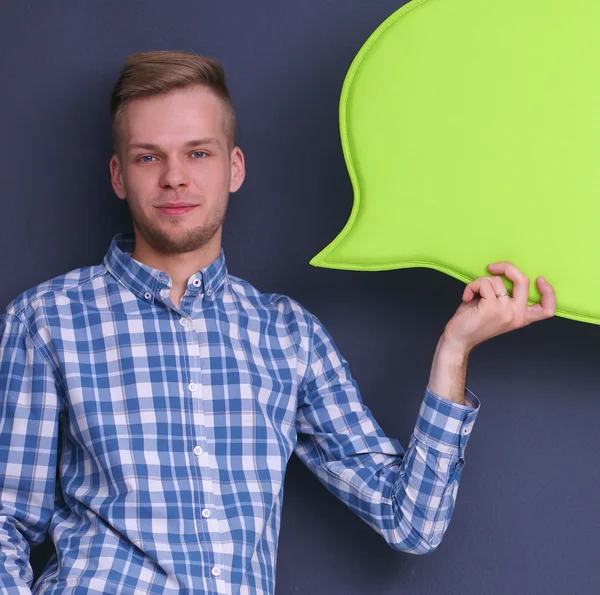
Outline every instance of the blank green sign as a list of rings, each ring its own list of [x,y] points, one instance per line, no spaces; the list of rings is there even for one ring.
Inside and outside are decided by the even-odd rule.
[[[542,274],[556,287],[559,316],[600,324],[600,136],[600,0],[415,0],[392,15],[372,34],[351,65],[342,90],[340,116],[342,146],[355,193],[351,217],[339,236],[310,262],[315,266],[370,271],[411,267],[431,267],[466,282],[486,273],[487,263],[510,259],[533,279]],[[532,286],[530,300],[539,302],[539,292]]]

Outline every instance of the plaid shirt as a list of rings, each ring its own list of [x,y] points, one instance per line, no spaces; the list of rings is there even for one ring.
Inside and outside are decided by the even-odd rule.
[[[29,544],[41,543],[48,531],[57,549],[32,591],[39,594],[273,594],[285,468],[294,451],[322,483],[397,549],[422,554],[436,549],[449,523],[464,462],[463,454],[480,404],[475,396],[467,392],[471,407],[452,404],[427,390],[407,450],[384,434],[362,401],[347,365],[320,321],[287,296],[259,293],[251,284],[228,274],[223,255],[191,277],[178,308],[170,299],[170,276],[132,259],[133,236],[119,234],[113,240],[102,264],[78,269],[38,285],[12,300],[0,318],[0,586],[4,594],[30,593]]]

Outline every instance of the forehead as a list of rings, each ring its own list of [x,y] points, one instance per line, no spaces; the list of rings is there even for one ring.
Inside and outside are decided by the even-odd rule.
[[[125,106],[119,118],[119,135],[128,142],[148,142],[167,145],[187,142],[190,138],[213,137],[220,140],[225,138],[224,121],[224,108],[221,101],[211,90],[201,86],[195,86],[182,89],[177,89],[155,96],[134,99]]]

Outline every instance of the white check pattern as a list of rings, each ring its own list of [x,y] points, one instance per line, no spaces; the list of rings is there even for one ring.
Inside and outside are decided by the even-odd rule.
[[[320,321],[287,296],[261,293],[245,281],[228,274],[223,255],[190,278],[179,308],[169,298],[170,277],[131,258],[135,242],[130,234],[115,236],[102,264],[78,269],[36,286],[12,300],[0,317],[0,584],[2,594],[76,595],[99,594],[273,594],[284,475],[288,459],[294,451],[327,487],[398,550],[423,554],[435,550],[449,524],[464,463],[464,452],[480,403],[468,392],[469,406],[455,405],[427,391],[407,450],[385,435],[363,403],[348,366]],[[28,545],[43,541],[48,531],[58,551],[33,587]]]

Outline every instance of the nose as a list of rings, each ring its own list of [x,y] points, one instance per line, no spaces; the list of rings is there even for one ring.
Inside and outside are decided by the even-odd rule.
[[[164,169],[163,169],[160,182],[161,187],[175,189],[187,186],[188,184],[188,178],[186,169],[183,163],[174,159],[165,161]]]

